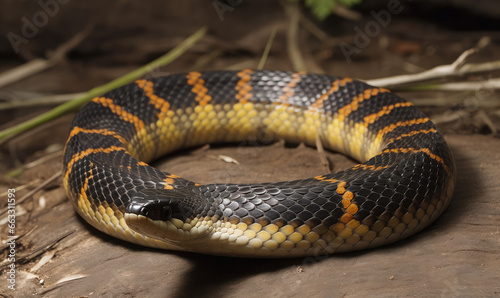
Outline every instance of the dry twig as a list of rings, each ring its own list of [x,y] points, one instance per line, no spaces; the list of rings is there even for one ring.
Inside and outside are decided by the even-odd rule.
[[[301,13],[300,14],[300,22],[301,24],[304,28],[305,29],[319,40],[322,42],[326,42],[329,38],[328,34],[326,33],[315,24],[308,18]]]
[[[300,51],[298,39],[298,25],[300,18],[300,13],[299,8],[297,3],[289,3],[285,6],[289,21],[289,25],[287,31],[287,48],[288,54],[292,64],[293,69],[298,72],[299,71],[306,71],[306,64],[304,59]]]
[[[49,59],[42,59],[40,58],[34,59],[22,65],[8,71],[7,71],[0,75],[0,88],[45,70],[54,66],[66,58],[66,54],[75,48],[89,35],[92,30],[92,26],[87,26],[84,30],[75,35],[69,40],[58,47],[52,54]]]
[[[94,88],[90,90],[83,96],[60,105],[48,112],[40,115],[34,118],[10,128],[0,131],[0,144],[11,138],[31,129],[61,116],[70,111],[76,110],[96,96],[100,95],[106,92],[124,85],[133,81],[138,78],[147,74],[159,67],[167,64],[174,60],[181,55],[202,37],[205,35],[207,29],[202,27],[189,37],[184,40],[167,53],[153,61],[129,73],[106,84]]]
[[[321,163],[326,174],[332,173],[331,172],[331,170],[329,162],[326,156],[326,154],[320,138],[318,137],[320,136],[316,136],[316,141],[315,139],[316,146],[320,159]]]
[[[24,196],[17,200],[16,199],[16,204],[18,205],[30,198],[35,194],[60,177],[62,173],[63,172],[59,171],[40,184],[34,189],[32,190]],[[0,211],[0,215],[2,215],[7,212],[8,208],[5,208]]]
[[[482,64],[479,67],[465,63],[468,58],[482,49],[490,43],[490,37],[483,37],[474,48],[468,50],[463,53],[451,64],[438,66],[429,70],[414,74],[396,76],[365,81],[371,85],[389,88],[400,87],[400,86],[418,83],[435,79],[439,79],[448,76],[463,76],[463,75],[475,72],[483,71],[488,68],[491,68],[491,65],[486,66]],[[500,67],[500,61],[495,61],[494,64]]]
[[[500,78],[493,78],[495,79],[484,80],[486,81],[464,82],[455,82],[435,84],[431,84],[422,86],[408,87],[407,89],[410,91],[414,90],[417,91],[429,90],[438,91],[473,91],[481,89],[489,89],[491,90],[496,89],[500,89]]]
[[[61,241],[76,231],[69,231],[64,234],[60,236],[59,236],[55,239],[51,240],[45,244],[35,249],[31,252],[25,255],[24,255],[17,257],[16,255],[16,263],[23,264],[24,264],[32,260],[47,251],[53,247]],[[9,261],[0,266],[0,271],[4,268],[9,265]]]
[[[333,10],[332,13],[336,15],[349,20],[358,21],[362,20],[363,17],[362,14],[356,11],[350,9],[344,5],[338,4],[337,4]]]
[[[16,177],[23,173],[24,170],[32,168],[41,164],[47,161],[57,157],[61,157],[63,153],[62,149],[61,149],[54,152],[51,152],[31,162],[23,164],[20,166],[10,171],[6,174],[3,177],[10,178]]]
[[[266,62],[275,37],[277,29],[275,26],[272,30],[265,48],[258,65],[257,68],[258,70],[262,70],[263,69]]]
[[[25,108],[39,106],[48,106],[63,103],[74,99],[82,96],[86,93],[73,93],[69,94],[65,94],[45,96],[31,99],[27,99],[13,100],[4,103],[0,103],[0,110],[7,110],[21,108]]]

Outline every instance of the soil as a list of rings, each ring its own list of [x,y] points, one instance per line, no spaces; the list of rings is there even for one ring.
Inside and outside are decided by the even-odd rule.
[[[9,245],[6,241],[7,225],[1,222],[0,265],[1,270],[0,294],[9,297],[113,297],[117,296],[168,297],[214,296],[231,297],[292,297],[296,296],[331,297],[407,297],[491,297],[500,295],[500,228],[500,169],[499,138],[477,113],[484,112],[497,128],[500,121],[496,108],[485,109],[480,106],[481,101],[499,101],[495,90],[479,89],[472,93],[414,92],[400,94],[415,103],[433,119],[442,119],[441,115],[459,110],[468,111],[464,117],[439,124],[453,152],[458,170],[457,187],[450,207],[436,222],[417,235],[391,245],[366,251],[313,258],[251,260],[155,250],[120,241],[95,230],[78,216],[69,202],[59,179],[16,206],[16,261],[16,291],[7,288]],[[20,56],[14,54],[6,41],[0,42],[0,73],[23,63],[22,59],[43,55],[92,21],[96,24],[93,33],[61,63],[46,71],[0,89],[0,98],[17,97],[21,100],[51,94],[82,92],[116,78],[161,55],[202,25],[208,25],[209,35],[172,64],[152,72],[149,76],[186,71],[197,65],[199,70],[256,67],[272,27],[279,28],[266,67],[270,69],[292,69],[286,50],[286,18],[279,4],[256,1],[259,5],[245,2],[224,14],[222,22],[210,2],[196,7],[193,1],[158,12],[148,6],[122,1],[105,9],[115,9],[107,20],[97,0],[88,5],[70,2],[24,47]],[[393,18],[388,26],[348,62],[339,47],[340,42],[354,43],[357,25],[360,29],[370,20],[370,11],[384,8],[363,6],[358,9],[365,15],[361,23],[333,17],[318,25],[331,36],[327,42],[320,42],[304,30],[300,31],[300,43],[309,69],[337,75],[368,79],[414,72],[453,62],[461,53],[474,45],[482,36],[489,36],[493,42],[478,55],[471,58],[471,62],[494,61],[500,58],[500,32],[484,25],[499,17],[491,11],[483,15],[480,8],[472,13],[478,26],[467,31],[437,19],[407,11]],[[154,162],[154,166],[200,183],[221,182],[261,182],[306,178],[326,172],[315,149],[300,145],[295,147],[279,142],[265,146],[206,146],[176,153]],[[74,114],[70,114],[13,139],[0,147],[0,209],[6,206],[5,194],[9,188],[16,188],[15,198],[19,199],[61,169],[61,152]],[[12,126],[50,109],[37,107],[0,112],[0,129]],[[41,7],[18,4],[10,6],[12,16],[6,17],[2,33],[19,32],[21,16],[32,16]],[[337,153],[327,152],[331,172],[354,166],[355,161]],[[423,105],[417,103],[430,98],[443,99],[444,105]],[[11,179],[3,176],[20,166],[21,174]],[[489,78],[497,73],[488,73],[468,78],[473,80]],[[239,164],[221,161],[220,154],[236,159]],[[201,57],[215,56],[204,64]],[[475,109],[468,104],[471,100],[479,104]],[[457,11],[467,16],[461,5]],[[30,163],[45,158],[39,165]],[[162,12],[169,17],[162,20]]]

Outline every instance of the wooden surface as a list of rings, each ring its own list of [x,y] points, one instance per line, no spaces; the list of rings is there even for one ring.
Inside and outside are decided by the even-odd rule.
[[[176,297],[191,297],[195,295],[227,297],[309,297],[364,297],[368,296],[389,297],[436,297],[490,297],[500,295],[500,178],[500,140],[491,137],[450,135],[447,139],[455,156],[458,172],[456,192],[450,207],[436,222],[416,236],[389,246],[361,252],[334,255],[317,259],[313,258],[252,260],[227,258],[154,250],[119,241],[97,231],[80,219],[73,209],[60,186],[36,195],[34,204],[25,203],[30,215],[19,216],[18,225],[25,231],[36,228],[18,241],[18,255],[26,255],[59,239],[66,234],[71,233],[30,262],[18,265],[16,291],[8,291],[4,277],[0,282],[0,292],[15,297],[35,297],[42,294],[46,297],[110,297],[121,296]],[[207,150],[200,149],[163,160],[156,164],[160,168],[200,182],[239,182],[280,180],[312,176],[322,171],[317,152],[310,148],[284,148],[281,143],[265,147],[223,147]],[[336,171],[354,163],[339,155],[328,153]],[[224,163],[215,157],[223,153],[240,161],[240,165]],[[43,257],[52,255],[52,259],[36,270],[32,270]],[[42,195],[47,202],[43,209],[37,203]],[[59,282],[62,278],[74,278],[70,281]],[[265,174],[257,175],[257,168]]]

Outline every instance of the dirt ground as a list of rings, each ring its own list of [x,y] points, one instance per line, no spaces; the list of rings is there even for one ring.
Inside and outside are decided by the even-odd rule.
[[[467,136],[451,135],[446,138],[454,153],[458,170],[456,194],[449,209],[431,226],[415,236],[392,245],[362,252],[335,255],[322,259],[309,258],[257,260],[237,259],[153,250],[117,240],[95,230],[76,215],[62,188],[58,186],[43,193],[48,203],[42,210],[34,201],[30,227],[36,227],[32,233],[22,239],[21,243],[28,246],[22,252],[23,256],[43,247],[44,253],[21,267],[18,278],[18,297],[33,293],[50,297],[105,297],[128,296],[159,297],[192,297],[196,295],[216,297],[308,297],[364,297],[368,296],[389,297],[491,297],[500,295],[499,274],[500,231],[497,225],[500,219],[498,170],[494,165],[500,164],[500,157],[497,152],[500,141],[483,136]],[[317,153],[314,149],[302,147],[290,149],[277,144],[270,147],[220,148],[183,153],[159,162],[156,166],[199,181],[252,181],[301,178],[313,175],[320,169]],[[336,170],[351,166],[353,162],[338,154],[328,154]],[[242,162],[239,166],[222,162],[213,157],[221,154],[228,155]],[[38,270],[27,273],[47,255],[53,255],[51,260]],[[206,165],[207,173],[193,173],[192,167]],[[255,169],[268,165],[265,177],[257,175]],[[66,282],[59,282],[64,278],[75,278]],[[247,159],[255,154],[257,159]]]
[[[495,127],[500,127],[499,94],[491,88],[480,88],[467,92],[402,92],[402,96],[412,101],[437,122],[453,151],[458,171],[457,187],[450,207],[435,223],[417,235],[392,245],[366,251],[315,258],[248,260],[154,250],[120,241],[95,230],[76,214],[66,196],[59,178],[16,207],[16,263],[16,291],[7,288],[9,247],[4,210],[8,188],[16,188],[16,199],[21,198],[60,170],[62,151],[74,113],[67,115],[2,144],[0,148],[0,235],[0,297],[191,297],[195,296],[240,297],[415,297],[500,297],[500,203],[499,139]],[[0,40],[0,74],[34,57],[42,56],[91,22],[96,23],[93,32],[60,63],[48,70],[0,89],[0,99],[24,100],[45,95],[83,92],[127,73],[163,54],[202,25],[208,26],[208,34],[199,43],[173,63],[148,75],[153,76],[190,70],[229,69],[256,67],[272,27],[278,30],[266,66],[270,69],[293,69],[287,54],[287,30],[289,23],[279,3],[253,5],[246,2],[225,13],[222,21],[210,1],[193,9],[193,0],[179,6],[165,5],[160,12],[147,6],[119,0],[113,5],[92,2],[87,6],[71,1],[16,55],[7,40]],[[429,12],[422,8],[414,7],[398,16],[348,62],[339,47],[342,42],[354,43],[356,26],[361,27],[371,20],[371,10],[378,11],[384,7],[359,7],[364,17],[362,21],[348,21],[335,17],[318,24],[330,37],[322,42],[303,29],[299,32],[300,48],[304,55],[308,69],[318,72],[367,79],[417,72],[451,62],[486,35],[492,43],[469,61],[476,63],[497,60],[500,56],[500,33],[495,15],[446,6]],[[268,146],[208,146],[180,152],[155,162],[154,166],[200,183],[219,182],[257,182],[299,179],[325,173],[316,150],[302,145],[292,148],[279,142]],[[12,3],[9,15],[2,9],[3,35],[20,30],[22,16],[32,16],[40,7]],[[0,110],[0,129],[4,129],[48,110],[50,106]],[[335,153],[327,152],[332,171],[342,170],[355,164],[353,160]],[[494,77],[497,71],[470,76],[466,79],[479,81]],[[239,160],[239,165],[220,161],[220,154]],[[455,115],[457,111],[466,111],[457,118],[447,118],[442,115]],[[103,22],[98,21],[108,11],[114,11]],[[12,177],[4,176],[16,169],[20,172]],[[452,21],[452,16],[460,17],[462,21]]]

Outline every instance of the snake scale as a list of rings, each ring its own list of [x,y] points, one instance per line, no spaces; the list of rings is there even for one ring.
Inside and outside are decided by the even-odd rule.
[[[433,123],[410,103],[385,89],[373,87],[352,79],[298,72],[244,70],[236,71],[191,72],[150,79],[141,79],[95,98],[77,113],[71,126],[63,160],[63,181],[65,189],[77,212],[94,227],[112,236],[145,246],[217,255],[249,257],[289,257],[326,254],[358,250],[388,244],[418,232],[435,220],[450,203],[455,184],[455,165],[449,147]],[[240,142],[263,135],[269,138],[314,146],[318,140],[328,149],[348,155],[361,163],[343,171],[302,180],[252,184],[199,184],[151,167],[147,163],[167,153],[209,143]]]

